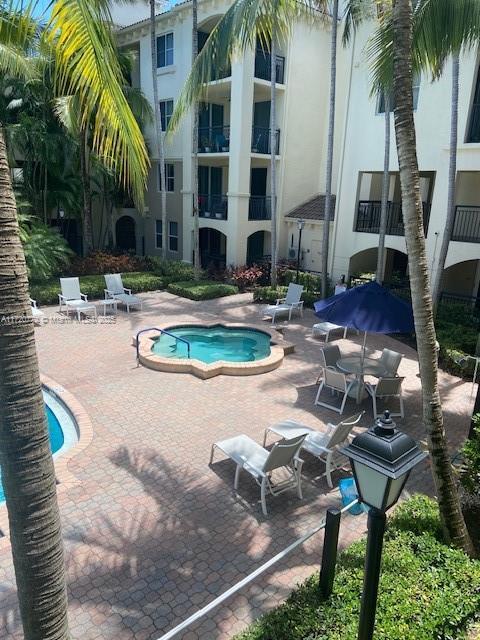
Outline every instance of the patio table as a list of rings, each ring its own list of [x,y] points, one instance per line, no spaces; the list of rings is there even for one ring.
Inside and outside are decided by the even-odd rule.
[[[355,392],[356,403],[360,405],[365,395],[364,375],[370,375],[377,377],[382,377],[387,375],[386,369],[377,359],[367,358],[362,358],[362,356],[349,356],[339,359],[336,364],[339,370],[346,373],[355,375],[357,384],[352,387],[352,392]]]

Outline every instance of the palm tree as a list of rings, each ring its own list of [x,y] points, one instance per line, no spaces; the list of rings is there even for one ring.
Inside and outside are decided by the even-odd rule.
[[[250,2],[236,0],[213,29],[207,41],[193,63],[191,71],[177,102],[169,126],[170,135],[176,131],[182,118],[191,106],[206,96],[206,85],[212,78],[212,69],[215,78],[219,77],[226,64],[231,64],[237,55],[255,47],[258,39],[261,43],[263,48],[269,50],[271,66],[270,71],[271,89],[270,130],[271,207],[272,211],[271,220],[272,259],[271,280],[272,286],[276,286],[277,229],[275,172],[276,166],[276,138],[275,119],[276,103],[275,96],[276,68],[275,45],[280,41],[287,41],[293,25],[300,15],[306,15],[309,11],[309,4],[298,3],[294,0],[254,0]]]
[[[192,181],[193,203],[193,220],[194,224],[193,237],[194,269],[195,277],[199,280],[201,271],[200,245],[199,236],[199,210],[198,187],[198,144],[199,110],[198,101],[195,101],[193,105],[192,142]],[[198,11],[197,0],[192,0],[192,67],[195,62],[198,52]]]
[[[3,128],[0,127],[0,304],[0,396],[2,407],[0,414],[0,462],[9,520],[11,545],[25,640],[52,638],[63,640],[68,638],[67,606],[60,520],[56,497],[55,476],[45,418],[30,306],[26,265],[20,238],[15,200],[12,188]],[[115,57],[112,35],[106,25],[111,22],[108,11],[101,0],[70,0],[53,3],[50,22],[42,35],[43,46],[50,46],[55,53],[57,89],[63,95],[73,93],[79,95],[82,113],[88,121],[94,112],[94,150],[132,192],[138,203],[142,204],[148,168],[148,157],[140,130],[131,113],[121,89],[121,73]],[[38,31],[27,8],[22,14],[14,10],[0,13],[0,69],[5,75],[25,77],[32,73],[26,52],[38,39]]]
[[[271,217],[271,259],[270,282],[272,287],[276,288],[277,284],[277,273],[278,251],[277,230],[278,226],[277,205],[276,172],[276,155],[277,151],[276,147],[277,143],[276,128],[276,27],[276,21],[274,17],[270,46],[270,120],[269,124],[270,128],[269,134],[270,138],[269,142],[270,146],[270,195]]]
[[[449,456],[438,386],[436,340],[423,225],[423,216],[413,114],[412,67],[412,0],[394,0],[392,21],[393,39],[393,58],[395,107],[394,116],[402,198],[402,207],[406,241],[409,260],[410,281],[423,399],[423,420],[427,431],[429,447],[432,459],[433,475],[436,487],[443,526],[450,542],[470,555],[475,553],[466,528],[461,509],[453,470]]]

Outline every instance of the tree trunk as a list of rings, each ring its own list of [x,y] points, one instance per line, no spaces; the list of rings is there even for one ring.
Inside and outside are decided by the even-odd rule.
[[[432,463],[432,471],[437,493],[441,518],[447,541],[473,556],[474,550],[466,528],[462,513],[443,423],[443,417],[438,386],[436,341],[423,224],[423,216],[413,114],[412,67],[412,9],[411,0],[394,0],[393,12],[394,76],[395,102],[395,126],[402,198],[402,208],[409,265],[410,281],[420,374],[422,384],[423,416]]]
[[[192,154],[192,181],[193,203],[193,220],[194,224],[193,239],[194,263],[194,271],[196,279],[200,279],[201,273],[201,266],[199,240],[199,213],[198,190],[198,139],[199,111],[198,102],[196,99],[193,105]],[[198,55],[198,13],[197,0],[192,0],[192,67]]]
[[[275,45],[276,29],[274,23],[272,27],[272,34],[270,51],[271,63],[270,71],[271,75],[270,79],[271,83],[270,90],[271,99],[270,112],[270,184],[271,210],[271,262],[270,283],[272,287],[277,287],[277,208],[276,185],[276,85],[276,50]]]
[[[435,314],[438,307],[442,278],[455,219],[455,199],[456,177],[457,151],[458,127],[459,72],[459,53],[452,56],[452,79],[451,112],[450,148],[447,208],[447,213],[445,225],[443,232],[442,242],[436,267],[434,271],[434,281],[432,291],[433,308]]]
[[[80,163],[83,200],[82,205],[82,221],[83,243],[83,254],[87,255],[93,250],[93,228],[91,204],[90,179],[87,140],[87,132],[83,128],[80,133]]]
[[[66,640],[68,636],[67,603],[64,570],[64,561],[59,512],[56,497],[55,475],[45,418],[30,306],[25,260],[21,243],[3,133],[0,129],[0,271],[0,462],[8,512],[13,560],[25,640]]]
[[[376,281],[383,284],[384,274],[385,246],[385,239],[387,227],[388,205],[388,199],[390,180],[389,168],[390,160],[390,117],[391,119],[390,111],[391,107],[390,102],[390,96],[388,91],[386,91],[384,100],[385,110],[385,132],[384,165],[382,185],[381,210],[379,232],[379,241],[377,259]]]
[[[158,93],[157,72],[156,22],[155,11],[155,0],[150,0],[150,26],[151,48],[151,66],[155,121],[155,132],[159,163],[161,202],[162,236],[162,256],[165,260],[167,253],[167,244],[166,197],[165,155],[164,146],[164,140],[162,131],[161,120],[160,105]]]
[[[45,164],[44,171],[44,179],[43,200],[43,210],[44,224],[47,224],[47,205],[48,183],[48,173],[47,164]]]
[[[328,258],[329,244],[330,224],[332,209],[332,183],[334,140],[335,116],[336,88],[336,60],[337,38],[338,16],[338,0],[334,0],[332,16],[331,48],[330,67],[330,84],[329,117],[326,170],[325,207],[323,227],[322,258],[322,273],[321,278],[322,294],[322,298],[326,298],[328,291]]]

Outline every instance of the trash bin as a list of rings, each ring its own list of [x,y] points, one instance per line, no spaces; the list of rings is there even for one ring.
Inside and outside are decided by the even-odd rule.
[[[339,489],[341,494],[342,500],[342,505],[346,506],[354,500],[358,498],[358,494],[354,478],[352,477],[348,477],[340,480],[339,483]],[[350,508],[349,511],[352,515],[359,515],[364,512],[362,504],[356,504]]]

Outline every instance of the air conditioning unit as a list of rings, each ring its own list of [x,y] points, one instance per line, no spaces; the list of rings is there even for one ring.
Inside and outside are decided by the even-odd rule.
[[[289,260],[293,260],[297,259],[297,249],[293,247],[290,247],[288,251],[288,258]]]

